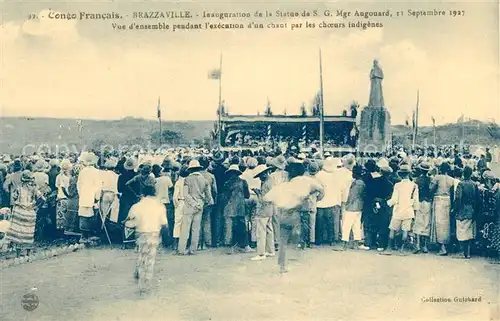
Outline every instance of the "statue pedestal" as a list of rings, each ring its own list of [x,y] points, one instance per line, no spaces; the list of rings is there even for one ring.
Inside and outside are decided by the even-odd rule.
[[[385,107],[378,107],[366,106],[361,112],[359,128],[358,148],[358,152],[363,152],[367,153],[374,152],[386,152],[391,144],[391,121],[390,114]]]

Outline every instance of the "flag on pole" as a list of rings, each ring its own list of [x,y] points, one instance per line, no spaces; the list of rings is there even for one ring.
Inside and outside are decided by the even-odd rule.
[[[436,122],[434,117],[431,117],[431,118],[433,125],[434,126],[435,126],[435,122]]]
[[[160,97],[158,98],[157,113],[157,118],[160,119],[161,119],[161,112],[160,101]]]
[[[415,130],[416,126],[416,114],[415,109],[412,114],[412,129]]]
[[[221,78],[221,70],[219,67],[218,69],[214,69],[210,71],[208,76],[210,80],[211,79],[218,80]]]

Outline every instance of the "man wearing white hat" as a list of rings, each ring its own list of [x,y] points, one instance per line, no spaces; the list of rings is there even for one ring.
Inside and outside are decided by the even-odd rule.
[[[322,200],[317,202],[317,218],[318,234],[316,237],[316,243],[319,245],[324,241],[325,231],[326,230],[327,243],[331,245],[335,242],[339,241],[341,231],[340,220],[342,196],[342,190],[338,182],[338,171],[342,164],[340,159],[330,157],[325,160],[322,170],[316,176],[324,188],[324,196]]]
[[[274,208],[272,203],[263,201],[263,197],[271,190],[271,185],[269,179],[269,173],[272,168],[262,164],[263,165],[258,165],[254,172],[256,177],[262,181],[262,187],[255,191],[258,196],[256,215],[255,224],[256,222],[256,228],[257,256],[253,257],[251,260],[257,261],[262,260],[269,256],[275,256],[274,249],[274,236],[272,222],[272,217],[274,213]]]
[[[98,208],[98,204],[101,196],[101,192],[102,182],[99,170],[95,167],[97,163],[98,159],[94,153],[85,152],[80,156],[79,160],[82,165],[85,166],[80,172],[78,179],[77,186],[79,198],[79,208],[78,212],[80,229],[82,233],[82,242],[84,243],[88,241],[88,239],[95,230],[95,214],[94,210]]]
[[[342,225],[342,218],[344,210],[344,204],[347,202],[351,185],[353,181],[352,172],[353,169],[356,164],[356,160],[354,154],[348,154],[343,157],[342,162],[344,167],[339,168],[337,174],[338,180],[338,184],[341,191],[342,199],[341,197],[342,203],[342,210],[340,216],[340,225]],[[335,239],[340,239],[341,237],[340,232],[339,235],[334,235]]]
[[[391,244],[394,239],[395,233],[402,229],[403,234],[403,241],[400,249],[400,253],[403,253],[406,240],[411,229],[412,220],[415,218],[416,211],[418,211],[419,205],[419,189],[417,185],[409,179],[411,168],[407,163],[400,166],[400,174],[402,178],[401,182],[395,184],[393,194],[390,200],[386,203],[393,208],[393,215],[389,226],[390,230],[389,241],[389,245],[387,249],[380,254],[391,255]]]
[[[207,181],[210,186],[211,197],[210,198],[210,203],[206,204],[203,210],[202,221],[201,233],[200,238],[202,243],[200,247],[212,247],[213,243],[212,231],[214,226],[213,213],[214,204],[217,197],[217,187],[216,183],[215,176],[207,171],[209,164],[209,159],[205,156],[201,156],[199,159],[199,163],[203,168],[200,172]]]
[[[55,182],[55,186],[57,190],[57,195],[56,218],[56,228],[59,230],[64,230],[65,219],[67,211],[68,195],[69,184],[70,180],[70,171],[72,167],[69,160],[66,159],[61,162],[60,166],[61,170],[57,176]]]
[[[102,187],[102,192],[100,202],[100,209],[102,217],[105,218],[109,216],[109,220],[117,224],[119,211],[118,188],[118,174],[116,174],[114,170],[118,162],[114,159],[107,159],[104,165],[105,169],[101,171]]]
[[[248,168],[242,173],[241,178],[247,181],[249,187],[250,193],[250,199],[246,200],[246,212],[247,218],[251,223],[250,233],[251,235],[251,242],[256,243],[256,224],[255,215],[257,200],[257,195],[254,190],[261,188],[261,181],[257,178],[254,177],[255,168],[258,166],[258,160],[253,157],[247,158],[245,163]]]
[[[270,174],[269,181],[272,189],[273,188],[283,183],[288,181],[288,174],[285,170],[287,163],[285,157],[280,155],[271,161],[271,166],[275,168],[274,172]],[[274,205],[274,213],[275,213],[272,217],[272,222],[274,234],[275,249],[278,249],[278,245],[280,237],[279,231],[280,233],[279,214],[278,216],[279,209]]]
[[[37,210],[36,240],[39,241],[43,239],[54,237],[54,233],[56,229],[55,223],[56,219],[55,207],[49,206],[53,204],[56,199],[52,197],[49,198],[51,191],[49,184],[49,178],[46,172],[45,172],[48,166],[48,163],[41,159],[34,164],[33,171],[34,181],[39,191],[43,194],[46,199]]]
[[[191,173],[185,178],[184,189],[184,194],[185,202],[183,214],[183,219],[181,227],[178,249],[178,254],[183,255],[187,254],[192,255],[197,251],[198,247],[203,209],[207,204],[213,204],[213,200],[211,195],[211,187],[208,181],[200,172],[203,169],[198,160],[190,160],[188,167],[188,171]],[[189,251],[186,251],[187,242],[191,232],[191,242]]]

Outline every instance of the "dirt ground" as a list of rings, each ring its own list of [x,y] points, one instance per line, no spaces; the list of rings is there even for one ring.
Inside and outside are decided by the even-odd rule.
[[[137,253],[131,250],[107,249],[88,249],[63,256],[1,270],[0,320],[240,320],[494,320],[498,319],[499,275],[500,267],[478,257],[469,261],[433,255],[381,256],[373,252],[351,251],[337,253],[326,247],[301,251],[292,249],[290,272],[280,276],[275,257],[259,262],[250,261],[251,254],[226,255],[222,250],[208,250],[189,257],[172,256],[170,252],[160,252],[156,264],[154,289],[150,296],[144,298],[137,295],[137,286],[132,277]],[[481,297],[480,303],[424,303],[423,297],[446,297],[453,301],[455,297]],[[37,288],[36,293],[40,302],[36,310],[28,312],[21,307],[21,298],[33,288]]]

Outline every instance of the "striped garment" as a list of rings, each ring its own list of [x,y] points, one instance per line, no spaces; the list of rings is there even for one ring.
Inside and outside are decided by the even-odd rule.
[[[12,213],[12,220],[11,225],[9,229],[6,234],[7,240],[16,244],[23,245],[30,245],[34,243],[34,239],[36,216],[36,212],[33,210],[28,210],[23,208],[19,206],[14,206]]]
[[[16,191],[14,197],[14,205],[12,211],[11,225],[6,234],[7,240],[19,245],[30,245],[34,243],[34,237],[36,221],[36,213],[35,206],[36,198],[39,193],[33,185],[23,183]]]
[[[154,268],[159,241],[159,232],[145,232],[143,233],[138,233],[137,244],[139,255],[136,266],[135,274],[139,284],[139,291],[146,291],[150,290],[154,272]]]
[[[68,209],[68,199],[64,198],[65,199],[59,199],[57,203],[56,210],[56,226],[58,230],[64,230],[65,224],[65,220],[67,215]]]

